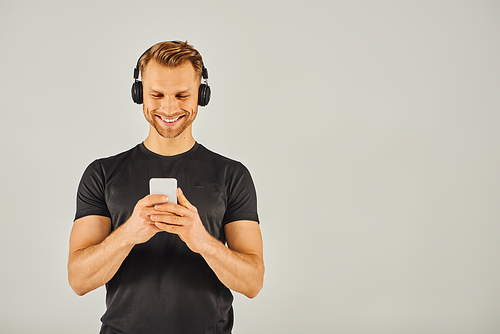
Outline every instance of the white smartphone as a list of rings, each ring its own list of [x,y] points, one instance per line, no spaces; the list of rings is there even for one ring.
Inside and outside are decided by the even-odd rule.
[[[149,183],[150,189],[150,194],[159,194],[168,196],[168,203],[177,204],[177,197],[176,193],[177,189],[177,180],[174,178],[151,178]]]

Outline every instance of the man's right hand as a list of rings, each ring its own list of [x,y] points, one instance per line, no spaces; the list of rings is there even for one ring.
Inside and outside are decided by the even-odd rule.
[[[167,202],[169,197],[162,195],[147,195],[147,196],[138,201],[130,218],[124,223],[122,228],[124,233],[129,237],[133,244],[138,244],[145,243],[157,233],[163,231],[156,227],[154,222],[150,218],[151,215],[158,214],[163,214],[165,213],[154,210],[154,205]]]

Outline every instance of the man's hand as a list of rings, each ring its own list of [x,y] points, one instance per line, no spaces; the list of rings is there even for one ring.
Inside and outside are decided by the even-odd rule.
[[[157,211],[154,206],[160,203],[164,203],[168,201],[168,197],[161,195],[148,195],[137,202],[135,207],[131,216],[123,226],[123,230],[129,237],[133,244],[138,244],[146,242],[157,233],[163,231],[155,225],[155,222],[151,219],[151,215],[160,214],[164,212]]]
[[[179,187],[177,191],[178,204],[158,204],[154,206],[155,213],[150,216],[150,222],[155,222],[153,226],[159,230],[175,234],[179,236],[194,253],[202,253],[213,238],[205,228],[199,216],[197,209],[187,199]]]
[[[264,268],[262,249],[262,239],[258,223],[253,221],[237,221],[230,223],[225,226],[228,247],[208,233],[203,224],[196,208],[186,198],[179,187],[177,193],[179,204],[158,204],[153,207],[158,213],[151,214],[150,219],[159,230],[177,234],[193,252],[200,253],[222,283],[230,289],[244,294],[250,298],[255,297],[262,287],[263,282]]]

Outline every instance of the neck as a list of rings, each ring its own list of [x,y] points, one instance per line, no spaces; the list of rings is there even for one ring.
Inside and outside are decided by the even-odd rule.
[[[187,129],[176,138],[165,138],[159,135],[153,127],[150,127],[149,135],[148,136],[143,143],[147,149],[157,154],[167,156],[172,156],[180,154],[188,151],[194,146],[196,142],[193,136],[192,137],[191,128]]]

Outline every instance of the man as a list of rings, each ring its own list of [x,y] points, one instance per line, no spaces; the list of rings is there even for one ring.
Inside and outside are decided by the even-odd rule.
[[[204,68],[200,54],[186,42],[162,42],[145,51],[138,62],[143,82],[137,81],[138,73],[134,74],[133,98],[138,103],[143,102],[143,114],[151,126],[146,140],[130,150],[112,157],[96,160],[87,167],[78,188],[76,216],[70,238],[68,273],[70,285],[79,296],[106,284],[106,312],[101,319],[102,323],[101,333],[230,333],[233,323],[231,289],[253,299],[262,288],[264,271],[262,241],[256,206],[256,194],[249,172],[242,164],[211,152],[195,141],[192,132],[192,124],[197,115],[199,95],[203,105],[208,103],[206,81],[200,85]],[[149,195],[148,180],[155,177],[172,177],[178,180],[178,204],[169,204],[165,195]]]

